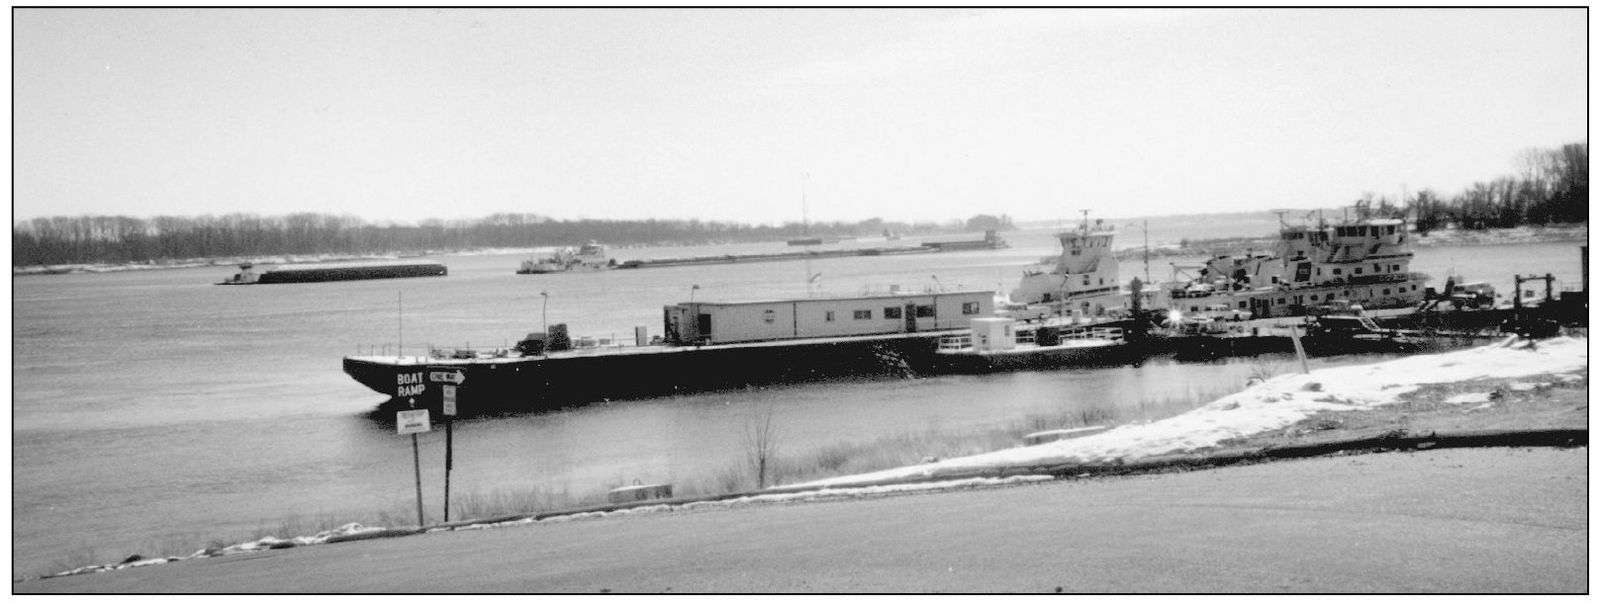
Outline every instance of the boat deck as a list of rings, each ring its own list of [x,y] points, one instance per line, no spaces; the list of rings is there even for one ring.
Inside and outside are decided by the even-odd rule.
[[[789,339],[768,341],[721,344],[691,345],[600,346],[548,352],[538,355],[525,355],[504,350],[475,350],[473,357],[372,355],[350,355],[347,359],[379,364],[404,365],[435,365],[444,366],[468,364],[502,364],[533,359],[561,359],[662,354],[678,352],[754,349],[913,339],[935,340],[967,334],[967,329],[900,333]]]

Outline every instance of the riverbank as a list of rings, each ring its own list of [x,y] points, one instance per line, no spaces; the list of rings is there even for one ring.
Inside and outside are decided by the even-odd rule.
[[[134,271],[212,267],[232,267],[247,262],[259,265],[381,260],[444,255],[487,255],[510,254],[529,255],[552,247],[535,248],[504,248],[457,250],[434,250],[367,255],[293,255],[165,260],[117,264],[70,264],[13,266],[13,275],[95,274]],[[1440,229],[1425,235],[1413,234],[1415,247],[1531,244],[1561,242],[1581,242],[1587,239],[1587,224],[1556,226],[1524,226],[1515,228],[1482,230]],[[1193,258],[1242,253],[1248,249],[1269,250],[1277,239],[1272,236],[1194,240],[1151,247],[1149,255],[1154,258],[1184,257]],[[1116,250],[1117,258],[1124,260],[1139,259],[1146,255],[1143,247],[1127,247]],[[632,248],[627,246],[613,246],[614,250]]]
[[[1008,484],[1032,484],[1058,478],[1194,469],[1227,454],[1400,435],[1463,434],[1540,429],[1587,429],[1587,338],[1572,335],[1536,343],[1509,340],[1495,346],[1347,367],[1314,370],[1311,374],[1284,373],[1198,408],[1158,421],[1127,423],[1095,436],[961,457],[948,457],[912,466],[793,484],[758,492],[687,497],[644,505],[610,505],[504,514],[431,527],[435,530],[516,526],[597,517],[772,502],[849,498]],[[418,532],[417,528],[365,526],[353,523],[324,533],[292,537],[273,536],[229,545],[216,544],[185,556],[148,558],[136,555],[122,563],[61,570],[65,574],[109,571],[185,560]]]
[[[1587,593],[1587,449],[1484,448],[1382,453],[1217,468],[1196,473],[1084,478],[1003,488],[794,504],[781,508],[723,507],[670,516],[609,516],[573,523],[526,525],[490,531],[444,533],[187,561],[164,566],[14,583],[12,593],[250,593],[898,593]]]
[[[1411,233],[1413,247],[1514,245],[1588,241],[1588,224],[1545,226],[1523,226],[1512,228],[1474,230],[1454,228],[1433,230],[1426,234]],[[1149,256],[1153,258],[1208,258],[1220,255],[1242,254],[1248,250],[1271,251],[1277,242],[1277,236],[1268,236],[1188,240],[1175,244],[1164,244],[1151,247]],[[1144,247],[1124,247],[1115,252],[1120,261],[1142,259],[1146,254]]]

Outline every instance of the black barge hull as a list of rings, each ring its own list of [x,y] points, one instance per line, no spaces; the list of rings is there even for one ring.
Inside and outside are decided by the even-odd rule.
[[[441,387],[430,380],[429,369],[460,369],[465,380],[458,388],[458,407],[461,415],[548,410],[593,402],[838,379],[909,377],[931,372],[938,337],[910,336],[874,340],[738,347],[674,348],[634,353],[620,352],[500,359],[436,360],[401,363],[369,357],[345,357],[343,371],[367,387],[392,397],[382,408],[439,408]]]
[[[281,284],[417,277],[444,276],[448,273],[444,264],[399,264],[317,268],[282,268],[263,272],[256,284]]]

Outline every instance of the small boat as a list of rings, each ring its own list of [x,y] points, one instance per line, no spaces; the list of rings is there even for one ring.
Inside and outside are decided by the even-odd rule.
[[[563,248],[555,251],[546,257],[532,258],[523,261],[517,271],[518,274],[539,274],[563,272],[567,271],[571,263],[572,254],[570,249]]]
[[[545,257],[524,260],[517,271],[518,274],[539,274],[575,271],[589,271],[609,269],[617,265],[615,259],[609,258],[605,247],[594,240],[576,249],[569,247],[556,249]]]

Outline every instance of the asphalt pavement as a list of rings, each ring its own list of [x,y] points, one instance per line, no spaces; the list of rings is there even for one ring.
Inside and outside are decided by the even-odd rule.
[[[1187,472],[1055,481],[1016,487],[616,516],[492,529],[455,531],[295,548],[13,583],[13,593],[930,593],[1154,593],[1587,593],[1587,448],[1473,448],[1312,458]]]

